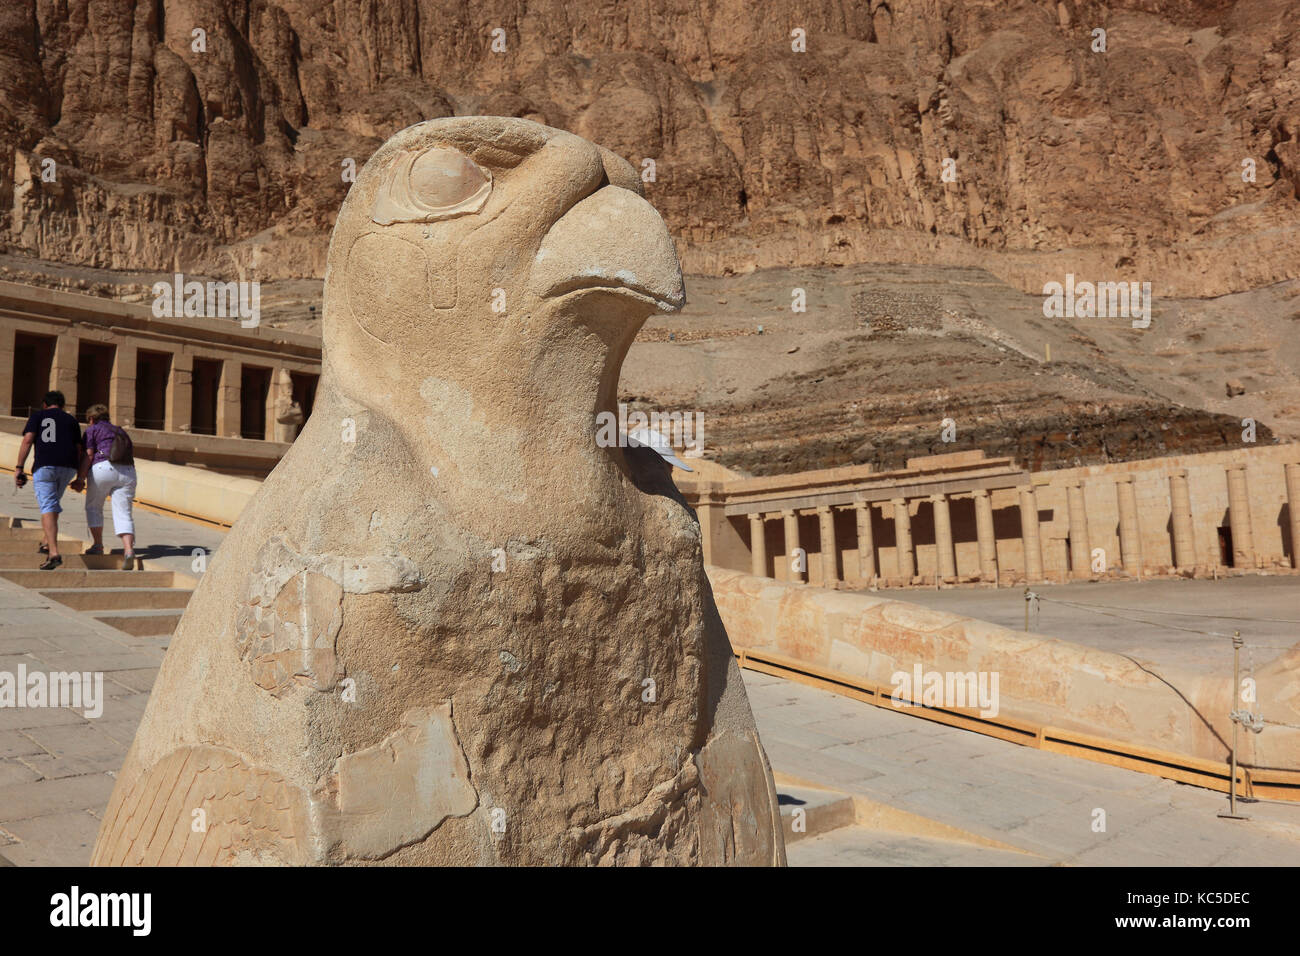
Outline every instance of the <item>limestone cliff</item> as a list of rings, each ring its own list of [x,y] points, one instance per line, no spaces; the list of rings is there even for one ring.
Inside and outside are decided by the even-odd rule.
[[[328,232],[346,190],[345,163],[361,164],[395,130],[429,117],[472,114],[522,115],[604,143],[638,166],[653,158],[656,176],[646,190],[678,239],[687,271],[723,273],[757,266],[896,261],[983,265],[1027,291],[1068,271],[1153,282],[1163,295],[1217,295],[1293,277],[1300,243],[1300,20],[1294,0],[1122,0],[1116,3],[979,0],[781,0],[758,8],[746,0],[599,4],[577,0],[332,0],[6,0],[0,10],[0,204],[11,213],[4,250],[65,263],[123,269],[204,271],[269,279],[322,275]],[[1243,182],[1243,160],[1254,161],[1255,182]]]

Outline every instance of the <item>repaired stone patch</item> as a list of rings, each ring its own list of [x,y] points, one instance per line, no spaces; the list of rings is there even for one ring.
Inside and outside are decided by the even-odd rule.
[[[336,642],[343,623],[343,594],[413,591],[424,585],[412,561],[401,556],[370,556],[350,558],[330,554],[302,556],[278,536],[263,549],[253,573],[249,574],[247,600],[236,610],[235,633],[240,658],[248,662],[253,683],[278,697],[299,684],[321,692],[331,690],[343,674],[336,656]]]
[[[478,806],[478,795],[470,781],[469,768],[451,719],[452,706],[450,701],[434,707],[409,711],[403,715],[403,727],[374,746],[340,757],[337,763],[337,788],[342,846],[349,855],[372,859],[380,858],[401,847],[426,838],[449,816],[466,816]]]

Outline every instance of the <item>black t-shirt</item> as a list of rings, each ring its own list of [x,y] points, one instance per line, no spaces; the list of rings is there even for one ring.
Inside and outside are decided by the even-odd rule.
[[[22,430],[24,434],[33,433],[34,460],[31,472],[45,466],[62,466],[75,468],[79,466],[82,435],[81,427],[74,417],[58,407],[51,407],[32,413]]]

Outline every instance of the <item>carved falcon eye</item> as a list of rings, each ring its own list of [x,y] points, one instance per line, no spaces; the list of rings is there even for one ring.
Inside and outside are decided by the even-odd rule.
[[[481,209],[491,191],[491,174],[458,150],[445,147],[433,147],[418,154],[406,153],[396,157],[389,169],[387,179],[377,195],[371,217],[374,222],[385,225],[397,222],[430,222],[476,212]]]

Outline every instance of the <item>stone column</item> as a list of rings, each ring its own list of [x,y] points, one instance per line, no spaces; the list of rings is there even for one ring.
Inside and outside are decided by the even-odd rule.
[[[973,492],[975,507],[978,546],[981,578],[998,583],[998,570],[996,540],[990,492],[984,488]]]
[[[705,564],[742,571],[750,566],[751,554],[741,531],[725,514],[727,497],[723,483],[706,481],[698,484],[695,506],[701,532],[701,545]]]
[[[1173,534],[1174,564],[1179,569],[1190,569],[1197,565],[1187,469],[1179,469],[1170,474],[1171,521]]]
[[[49,383],[48,388],[63,392],[66,403],[66,410],[75,415],[79,409],[77,390],[77,378],[80,340],[73,332],[61,332],[56,338]]]
[[[1020,511],[1026,580],[1037,581],[1043,579],[1043,567],[1037,505],[1033,487],[1020,488]]]
[[[218,393],[216,433],[222,437],[241,437],[241,389],[242,363],[235,359],[223,359]]]
[[[1293,568],[1300,569],[1300,463],[1285,464],[1285,474],[1288,503],[1292,564]]]
[[[751,572],[754,576],[766,577],[766,549],[764,516],[760,513],[750,513],[748,516],[750,528],[751,544]]]
[[[3,322],[0,326],[0,413],[7,415],[12,414],[13,382],[15,355],[15,328],[11,325]]]
[[[695,508],[701,531],[701,546],[703,562],[706,566],[715,564],[717,560],[715,552],[715,533],[718,515],[722,505],[714,493],[716,483],[703,483],[699,489],[699,495],[695,503]]]
[[[1227,476],[1229,503],[1229,517],[1233,548],[1233,568],[1255,568],[1256,559],[1245,465],[1230,465],[1227,469]]]
[[[0,323],[0,413],[7,415],[13,414],[12,402],[14,382],[15,344],[16,333],[13,326],[7,323]]]
[[[1091,555],[1090,540],[1087,524],[1086,506],[1082,482],[1075,479],[1067,487],[1068,518],[1072,573],[1073,577],[1089,577],[1091,573]]]
[[[129,341],[121,341],[116,346],[114,353],[114,362],[110,380],[110,395],[109,404],[111,421],[126,428],[133,427],[136,401],[136,380],[137,350],[135,344]]]
[[[937,575],[941,581],[955,580],[957,575],[949,504],[946,495],[939,493],[931,496],[933,508],[937,557]]]
[[[292,380],[288,368],[278,367],[272,370],[270,385],[268,389],[266,416],[267,426],[264,434],[267,440],[290,443],[294,440],[296,425],[289,423],[281,423],[277,420],[281,413],[288,411],[292,400]]]
[[[873,535],[871,505],[867,502],[858,502],[854,505],[857,522],[858,572],[862,582],[870,582],[877,576]]]
[[[839,581],[837,554],[834,527],[834,515],[830,506],[818,506],[817,511],[819,518],[819,544],[822,562],[822,587],[834,588]]]
[[[171,357],[171,369],[166,392],[166,412],[165,431],[190,433],[192,422],[192,396],[193,356],[184,350],[173,353]]]
[[[782,511],[784,522],[786,549],[786,558],[790,576],[788,580],[799,582],[803,581],[805,572],[796,570],[794,564],[794,556],[799,547],[798,513],[792,510]]]
[[[906,498],[893,498],[892,502],[894,510],[898,575],[904,579],[904,583],[909,583],[916,572],[908,508]]]
[[[1140,576],[1142,568],[1141,536],[1134,481],[1132,475],[1124,475],[1116,478],[1116,490],[1122,565],[1125,571]]]

